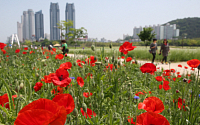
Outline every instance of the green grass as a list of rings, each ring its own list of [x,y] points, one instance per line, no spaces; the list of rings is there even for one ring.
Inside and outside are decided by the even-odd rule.
[[[200,61],[200,49],[196,48],[194,48],[186,47],[182,49],[183,48],[176,48],[172,47],[168,56],[168,61],[177,62],[183,61],[187,61],[193,59],[199,59]],[[136,59],[147,60],[151,60],[153,55],[148,52],[149,48],[138,46],[140,47],[138,47],[132,51],[131,50],[128,54],[129,57],[135,57]],[[94,51],[93,51],[89,48],[85,48],[84,50],[81,48],[74,49],[72,48],[68,49],[70,50],[69,53],[85,54],[88,55],[99,55],[100,53],[100,49],[103,49],[99,47],[94,49],[96,50]],[[110,48],[106,47],[105,46],[104,51],[106,56],[113,56],[113,52],[114,50],[114,55],[117,56],[121,55],[121,53],[119,53],[119,48],[117,47],[113,47],[112,50]],[[163,57],[162,55],[158,55],[157,53],[156,58],[156,60],[159,61],[161,61]]]

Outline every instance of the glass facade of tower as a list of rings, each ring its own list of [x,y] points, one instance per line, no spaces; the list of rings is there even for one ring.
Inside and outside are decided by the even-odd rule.
[[[69,22],[68,21],[70,20],[73,21],[73,27],[70,28],[75,28],[75,8],[74,4],[68,4],[67,2],[66,6],[65,15],[65,21]],[[67,29],[66,33],[70,32],[68,30]]]
[[[58,3],[51,3],[50,6],[50,40],[60,40],[60,29],[57,28],[57,23],[61,22],[60,21],[60,14],[59,7]]]
[[[32,40],[33,40],[33,39],[35,36],[35,17],[34,13],[32,9],[28,9],[28,13],[29,27],[29,39]]]
[[[40,38],[44,38],[44,22],[43,17],[42,10],[41,10],[35,13],[35,37],[38,42]]]

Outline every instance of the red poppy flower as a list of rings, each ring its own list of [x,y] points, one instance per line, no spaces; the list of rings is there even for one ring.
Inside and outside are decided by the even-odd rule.
[[[7,93],[2,96],[0,96],[0,104],[3,108],[5,105],[5,108],[10,109],[9,105],[9,101]],[[12,99],[14,102],[14,98],[18,97],[16,96],[18,95],[14,95],[13,94]]]
[[[138,105],[138,109],[143,109],[147,111],[148,112],[160,113],[164,110],[164,106],[163,103],[159,98],[152,96],[153,97],[149,97],[144,100],[143,103],[139,103]]]
[[[178,75],[177,78],[181,78],[181,75]]]
[[[4,43],[0,43],[0,49],[5,49],[3,48],[7,45]]]
[[[138,116],[137,117],[137,123],[135,124],[140,125],[170,125],[170,124],[167,119],[163,116],[159,114],[151,112],[146,112],[144,113],[143,113]]]
[[[126,62],[130,62],[132,59],[133,58],[130,57],[126,58]]]
[[[182,107],[186,112],[185,105],[185,99],[181,99],[179,96],[178,101],[178,107],[181,111]],[[173,101],[174,103],[174,100]],[[186,104],[186,106],[187,106],[187,105]]]
[[[87,98],[93,95],[93,93],[85,92],[83,92],[83,96]]]
[[[67,53],[63,56],[67,57]]]
[[[86,117],[87,119],[87,117],[91,118],[91,116],[94,116],[95,118],[96,114],[96,113],[90,109],[88,107],[87,109],[87,113],[84,112],[83,108],[81,108],[81,111],[82,115]]]
[[[194,68],[191,68],[192,71],[194,71]]]
[[[9,55],[6,55],[6,57],[9,57]]]
[[[43,52],[43,56],[45,53],[46,52]]]
[[[140,67],[140,69],[142,72],[143,73],[147,73],[154,74],[154,73],[156,70],[156,66],[154,64],[150,63],[146,63]]]
[[[175,69],[171,69],[171,72],[174,73],[175,73]]]
[[[27,54],[27,52],[23,52],[22,54]]]
[[[188,69],[188,67],[186,66],[183,67],[186,69]]]
[[[178,76],[180,73],[181,72],[177,72]]]
[[[136,95],[137,96],[142,95],[146,95],[142,92],[136,92],[135,96]]]
[[[34,51],[30,51],[30,54],[34,53],[32,52]]]
[[[130,51],[135,50],[133,49],[137,47],[136,46],[132,46],[132,43],[125,41],[127,42],[122,43],[124,44],[119,47],[119,52],[120,52],[126,55],[127,53],[128,55],[128,51]]]
[[[130,117],[132,116],[128,116],[128,122],[132,124],[135,124],[135,121],[134,123],[133,118]]]
[[[64,88],[63,88],[59,86],[57,86],[57,89],[52,89],[51,93],[56,95],[63,94]]]
[[[70,94],[61,94],[57,95],[51,100],[55,102],[60,106],[64,106],[66,110],[67,114],[69,114],[74,110],[75,106],[73,98]]]
[[[159,76],[155,77],[157,81],[162,81],[163,80],[162,76]]]
[[[46,59],[50,58],[48,57],[50,56],[46,56]]]
[[[124,59],[126,57],[123,56],[120,58]]]
[[[52,51],[56,52],[56,48],[52,48]]]
[[[2,49],[0,50],[4,53],[2,54],[6,54],[6,50]]]
[[[153,92],[149,91],[149,95],[150,94]]]
[[[106,69],[110,69],[110,71],[112,71],[114,66],[112,65],[114,64],[109,64],[109,62],[107,67],[106,65]]]
[[[197,68],[199,66],[200,62],[200,60],[196,59],[192,59],[192,60],[187,61],[187,63],[189,66],[193,68]]]
[[[16,120],[15,121],[14,125],[49,125],[47,124],[56,125],[64,125],[67,117],[67,113],[65,108],[63,106],[59,106],[58,104],[51,100],[47,99],[39,99],[35,101],[34,101],[31,103],[30,103],[24,107],[19,112]]]
[[[16,49],[15,52],[15,53],[19,53],[20,51],[20,49]]]
[[[82,68],[83,68],[81,64],[82,63],[78,63],[78,66]]]
[[[44,78],[45,83],[51,83],[52,82],[52,78],[51,78],[53,74],[54,76],[54,73],[50,73],[49,75],[45,75]]]
[[[55,71],[57,72],[51,75],[51,79],[54,85],[57,86],[59,85],[61,87],[65,87],[69,85],[71,81],[70,77],[69,79],[69,74],[67,70],[63,69],[58,69]]]
[[[66,70],[69,69],[71,69],[72,65],[71,62],[65,62],[67,63],[62,63],[59,68],[62,68]]]
[[[189,79],[188,82],[189,83],[192,81]]]
[[[173,78],[173,81],[176,81],[176,78]]]
[[[107,60],[110,58],[106,57],[104,58]]]
[[[191,75],[192,74],[188,74],[189,78]]]
[[[97,61],[94,56],[90,56],[90,58],[86,59],[87,64],[89,65],[90,63],[91,66],[95,66],[95,62]]]
[[[53,54],[55,53],[51,51],[52,52],[50,52],[52,56]]]
[[[82,77],[77,77],[77,82],[80,87],[83,87],[84,85],[84,79],[83,81]]]
[[[64,55],[63,54],[59,54],[55,56],[55,59],[59,59],[60,60],[64,58]]]
[[[34,87],[35,92],[39,91],[43,85],[41,82],[37,82]]]
[[[25,47],[24,50],[28,50],[28,47]]]
[[[93,75],[91,74],[93,73],[88,73],[85,78],[86,79],[89,75],[90,77],[91,79]]]
[[[182,65],[179,64],[178,67],[182,68]]]
[[[168,81],[164,81],[163,84],[164,85],[159,85],[159,89],[163,89],[162,88],[166,91],[170,89],[171,89],[169,85],[168,86],[169,82]]]

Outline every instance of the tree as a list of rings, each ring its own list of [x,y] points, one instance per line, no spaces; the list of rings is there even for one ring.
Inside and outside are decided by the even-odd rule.
[[[57,41],[53,41],[52,43],[53,45],[58,44],[60,43]]]
[[[61,29],[61,41],[63,36],[64,37],[66,38],[64,39],[68,39],[73,36],[72,30],[73,32],[74,28],[72,28],[73,24],[73,21],[69,20],[67,21],[69,22],[65,21],[61,21],[56,25],[58,25],[57,28]],[[64,35],[62,31],[65,30],[66,32]]]
[[[30,40],[25,40],[25,45],[30,46],[32,44]]]
[[[141,40],[142,41],[144,41],[144,43],[146,46],[147,47],[150,43],[150,42],[154,37],[155,39],[155,35],[156,35],[154,31],[152,34],[153,29],[150,27],[148,28],[143,28],[143,32],[142,30],[139,34],[137,34]]]

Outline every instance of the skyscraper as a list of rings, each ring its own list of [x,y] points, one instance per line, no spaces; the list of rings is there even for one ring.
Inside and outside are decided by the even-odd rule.
[[[29,12],[25,11],[23,13],[23,41],[26,40],[30,39],[29,38],[29,24],[28,13]]]
[[[75,28],[75,7],[73,3],[72,4],[68,4],[67,2],[66,6],[65,15],[65,21],[69,22],[68,21],[70,20],[73,21],[73,27],[70,28]],[[67,33],[70,31],[68,30],[65,32]]]
[[[17,33],[19,41],[22,42],[23,40],[23,24],[18,22],[17,23]]]
[[[60,14],[59,7],[58,3],[51,3],[50,6],[50,40],[59,40],[60,38],[60,29],[57,28],[57,23],[59,23],[60,19]]]
[[[42,10],[41,10],[35,13],[35,37],[37,41],[38,39],[38,42],[40,38],[44,38],[44,22],[43,17]]]
[[[32,9],[28,9],[28,13],[29,27],[29,40],[33,40],[33,37],[35,37],[35,17],[34,13]]]

